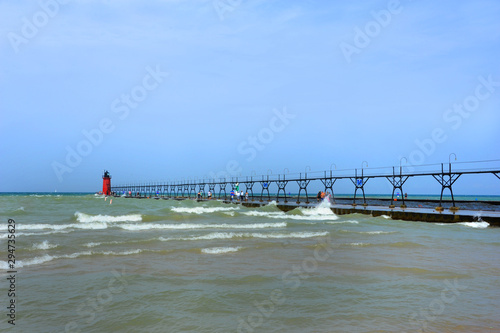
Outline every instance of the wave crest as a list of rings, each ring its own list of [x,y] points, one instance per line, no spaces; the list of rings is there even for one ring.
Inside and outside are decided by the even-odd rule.
[[[179,213],[183,213],[198,214],[198,215],[207,213],[224,212],[229,212],[241,209],[238,207],[204,207],[200,206],[198,207],[175,207],[170,209],[173,211]]]
[[[243,224],[191,224],[187,223],[175,224],[154,224],[150,223],[136,224],[123,224],[118,227],[128,230],[138,230],[161,229],[172,229],[176,230],[195,229],[222,229],[220,228],[229,229],[253,229],[276,228],[283,228],[288,225],[284,222],[277,223],[265,223]]]
[[[106,223],[106,222],[110,223],[123,222],[138,222],[142,221],[142,216],[139,214],[134,214],[114,216],[108,215],[91,215],[79,212],[75,212],[74,216],[75,216],[77,221],[83,223],[102,222]]]

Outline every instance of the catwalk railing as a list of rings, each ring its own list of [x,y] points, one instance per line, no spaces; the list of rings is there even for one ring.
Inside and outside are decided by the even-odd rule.
[[[418,177],[432,177],[441,185],[441,193],[438,207],[442,208],[444,190],[448,189],[451,195],[451,209],[457,209],[453,193],[453,184],[463,175],[491,174],[500,180],[500,160],[483,161],[446,163],[415,166],[384,167],[341,170],[332,169],[320,172],[308,172],[308,166],[304,173],[291,174],[287,173],[273,175],[270,169],[267,175],[239,177],[230,177],[215,179],[198,179],[168,182],[155,182],[120,185],[111,187],[112,192],[117,196],[123,195],[131,197],[154,197],[182,199],[187,198],[197,198],[199,193],[201,198],[206,199],[210,193],[212,198],[228,199],[228,184],[232,191],[236,190],[248,193],[248,197],[252,202],[256,199],[260,201],[271,201],[270,187],[275,188],[275,199],[278,203],[282,198],[286,203],[291,195],[287,195],[286,186],[291,183],[298,185],[297,204],[303,197],[308,204],[310,197],[307,189],[311,182],[321,182],[321,188],[335,199],[334,184],[341,179],[349,179],[354,187],[354,192],[352,205],[356,206],[356,199],[358,191],[362,192],[363,200],[363,205],[366,205],[365,186],[370,179],[381,178],[387,179],[392,186],[391,202],[394,198],[394,194],[399,189],[403,195],[403,185],[411,178]],[[254,195],[254,185],[258,185],[256,191],[261,193]],[[401,207],[406,207],[404,195]]]

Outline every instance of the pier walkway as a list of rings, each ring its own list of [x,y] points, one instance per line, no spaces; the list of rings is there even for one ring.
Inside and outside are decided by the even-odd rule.
[[[212,199],[217,199],[227,203],[232,202],[229,198],[226,190],[229,184],[232,191],[248,192],[249,201],[238,202],[246,206],[259,206],[267,204],[272,200],[276,201],[278,209],[286,211],[299,207],[313,207],[316,203],[316,198],[308,195],[308,187],[311,182],[321,183],[320,188],[332,195],[332,211],[338,215],[358,213],[376,216],[385,215],[395,219],[413,221],[438,222],[443,223],[485,221],[493,225],[500,226],[500,211],[494,210],[461,209],[456,205],[452,185],[463,175],[471,175],[490,174],[500,181],[500,160],[453,163],[462,167],[452,169],[451,160],[445,167],[445,163],[420,166],[418,171],[404,173],[401,163],[399,168],[394,167],[341,170],[331,170],[318,173],[307,172],[291,175],[285,169],[283,174],[274,175],[269,170],[267,175],[213,179],[208,179],[155,183],[131,184],[112,186],[111,190],[114,195],[139,198],[176,199],[176,200],[197,199],[200,192],[199,201],[206,200],[209,191],[212,195]],[[406,205],[403,187],[407,180],[415,177],[433,177],[441,186],[440,200],[415,200],[415,202],[427,202],[425,206],[410,207]],[[389,205],[368,203],[365,194],[365,187],[368,181],[375,178],[386,178],[392,186],[392,193]],[[335,203],[334,184],[341,179],[349,179],[355,188],[351,204]],[[286,188],[290,183],[298,186],[298,193],[292,198]],[[443,194],[446,189],[451,195],[451,201],[443,200]],[[358,190],[363,195],[362,205],[356,202]],[[397,202],[394,198],[399,191],[402,197]],[[254,195],[254,185],[260,188],[255,190],[261,194]],[[436,208],[428,205],[432,202],[437,203]],[[498,202],[483,202],[495,206]],[[443,203],[450,203],[448,208],[443,207]],[[271,197],[270,189],[272,185],[274,193]],[[343,197],[340,201],[351,200]]]

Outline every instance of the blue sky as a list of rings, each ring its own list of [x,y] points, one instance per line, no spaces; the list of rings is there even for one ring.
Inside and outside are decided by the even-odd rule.
[[[111,171],[114,184],[224,175],[277,174],[288,168],[290,173],[327,170],[334,162],[338,170],[360,168],[364,160],[372,167],[407,165],[420,171],[420,165],[447,162],[454,152],[458,162],[499,159],[500,127],[500,2],[492,0],[468,1],[296,1],[187,1],[165,0],[140,1],[47,0],[41,1],[0,1],[0,140],[1,144],[0,191],[99,191],[103,169]],[[458,193],[499,194],[499,181],[490,175],[461,177],[455,186]],[[416,193],[436,193],[439,189],[435,180],[408,180],[409,191]],[[388,181],[368,183],[367,192],[384,193],[390,190]],[[351,182],[339,182],[337,192],[348,193],[354,191]]]

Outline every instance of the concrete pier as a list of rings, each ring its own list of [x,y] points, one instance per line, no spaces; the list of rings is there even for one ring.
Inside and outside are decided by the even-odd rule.
[[[375,217],[384,215],[389,217],[394,220],[414,221],[438,223],[476,222],[481,221],[487,222],[492,226],[500,226],[500,211],[485,211],[463,210],[454,211],[450,210],[438,211],[434,209],[424,208],[402,208],[398,207],[392,208],[381,206],[359,206],[332,204],[330,207],[333,212],[338,215],[357,214],[355,213],[370,215]],[[310,208],[317,206],[317,204],[288,202],[289,203],[277,203],[276,207],[283,211],[289,211],[299,207]],[[268,204],[267,203],[255,202],[233,202],[248,207],[256,207]],[[224,200],[225,203],[231,203],[231,201]]]
[[[500,227],[500,211],[480,210],[463,210],[443,209],[442,211],[430,208],[407,208],[397,207],[391,208],[387,206],[373,205],[368,205],[336,204],[331,204],[330,208],[336,215],[359,214],[371,215],[375,217],[384,215],[394,220],[440,223],[477,222],[483,221],[488,223],[492,226]],[[262,200],[253,200],[243,201],[223,199],[196,199],[184,197],[171,198],[163,197],[132,197],[126,198],[168,200],[196,200],[197,202],[218,201],[228,204],[232,204],[241,205],[247,207],[259,207],[267,205],[272,201]],[[317,202],[303,202],[289,201],[287,202],[281,201],[276,203],[276,207],[285,212],[298,208],[313,208],[319,205]]]
[[[317,205],[315,192],[319,190],[332,196],[331,210],[338,215],[361,213],[376,216],[385,215],[397,220],[447,223],[484,221],[493,226],[500,226],[500,211],[498,207],[500,201],[465,201],[455,200],[452,185],[463,175],[471,176],[478,175],[491,175],[491,179],[500,179],[500,160],[479,161],[455,163],[463,168],[459,169],[453,168],[450,158],[447,164],[425,165],[423,169],[410,172],[403,172],[403,167],[366,168],[346,170],[331,170],[314,173],[308,172],[293,174],[285,173],[274,175],[270,169],[267,175],[242,177],[199,179],[157,183],[130,184],[113,186],[112,193],[117,196],[121,194],[137,198],[149,198],[177,200],[192,199],[202,201],[207,199],[207,194],[211,193],[212,200],[220,200],[226,203],[232,203],[228,198],[228,191],[244,192],[250,200],[237,203],[251,207],[266,205],[274,199],[279,209],[286,211],[299,207],[312,207]],[[421,177],[434,178],[439,184],[441,188],[439,199],[407,198],[403,186],[407,180]],[[386,179],[392,185],[392,194],[384,198],[378,197],[368,198],[365,192],[365,186],[370,179]],[[351,182],[355,189],[352,197],[336,197],[334,187],[337,181]],[[451,200],[446,200],[443,196],[445,190],[450,192]],[[315,182],[313,194],[308,193],[311,189],[310,182]],[[286,187],[293,186],[293,195]],[[358,191],[363,195],[357,198]]]

